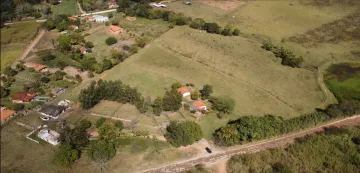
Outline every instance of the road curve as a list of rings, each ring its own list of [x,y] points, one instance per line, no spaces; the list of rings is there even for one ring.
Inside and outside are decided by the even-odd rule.
[[[247,144],[239,146],[232,147],[220,152],[204,156],[197,157],[171,164],[160,167],[142,171],[139,173],[170,173],[183,171],[192,168],[198,164],[207,164],[214,163],[220,160],[229,158],[234,155],[250,153],[258,152],[264,150],[272,148],[282,147],[294,142],[295,139],[301,137],[318,132],[323,131],[323,128],[337,126],[335,127],[360,125],[360,115],[354,115],[354,116],[341,119],[334,121],[329,122],[315,127],[297,132],[288,134],[271,139]]]

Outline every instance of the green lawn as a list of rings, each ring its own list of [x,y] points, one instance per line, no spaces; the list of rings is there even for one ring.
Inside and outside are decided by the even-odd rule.
[[[80,10],[78,8],[77,1],[75,0],[62,0],[62,2],[61,3],[57,5],[53,5],[52,7],[53,13],[54,16],[62,14],[71,15],[75,15],[80,14]]]
[[[18,56],[20,56],[29,41],[35,37],[38,29],[41,23],[37,23],[37,22],[32,21],[30,22],[21,22],[8,25],[2,28],[1,29],[1,70],[3,70],[6,66],[10,65],[15,61]]]

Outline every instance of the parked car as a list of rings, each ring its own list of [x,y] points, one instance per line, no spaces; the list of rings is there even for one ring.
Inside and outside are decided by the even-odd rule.
[[[187,5],[192,5],[192,3],[188,1],[185,1],[184,4]]]
[[[50,119],[50,118],[45,116],[41,116],[40,119],[44,121],[49,121]]]
[[[208,153],[212,153],[212,150],[208,147],[205,148]]]

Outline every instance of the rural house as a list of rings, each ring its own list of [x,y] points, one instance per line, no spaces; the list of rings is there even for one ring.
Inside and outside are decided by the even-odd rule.
[[[96,19],[92,16],[86,16],[86,20],[90,22],[96,21],[94,20]]]
[[[70,16],[72,17],[68,17],[68,19],[74,21],[78,20],[78,17],[74,16]]]
[[[26,62],[24,63],[25,67],[29,68],[33,68],[35,71],[42,72],[48,72],[47,66],[45,65],[35,63],[31,62]]]
[[[123,29],[121,27],[113,25],[109,26],[109,29],[112,33],[117,34],[124,32],[123,31]]]
[[[13,103],[28,103],[33,99],[36,97],[36,93],[32,92],[17,92],[19,93],[14,93],[11,99]]]
[[[77,30],[78,28],[78,26],[74,25],[70,25],[68,29],[71,30]]]
[[[60,114],[64,112],[66,108],[62,106],[52,105],[44,105],[40,111],[38,112],[44,116],[51,118],[56,119],[58,118]]]
[[[109,9],[116,8],[119,6],[116,4],[116,1],[112,1],[107,3]]]
[[[8,109],[5,107],[0,106],[1,112],[1,124],[5,122],[12,117],[15,113],[15,111]]]
[[[199,112],[203,111],[206,111],[207,109],[207,107],[205,103],[201,100],[196,100],[198,101],[194,101],[191,106],[190,109],[196,111],[201,111]]]
[[[185,87],[182,87],[177,90],[183,97],[191,96],[189,95],[191,94],[189,89]]]
[[[79,49],[82,54],[86,54],[87,53],[87,49],[84,47],[80,47]]]
[[[58,138],[60,137],[60,134],[55,131],[47,129],[43,129],[38,133],[38,137],[47,142],[53,145],[55,145],[59,144]]]

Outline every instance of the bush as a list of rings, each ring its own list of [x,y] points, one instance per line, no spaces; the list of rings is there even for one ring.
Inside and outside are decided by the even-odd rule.
[[[10,90],[9,89],[4,87],[0,85],[0,92],[1,98],[3,98],[9,95]]]
[[[11,66],[7,66],[4,71],[4,74],[8,76],[15,76],[18,72],[10,67]]]
[[[91,78],[95,77],[94,76],[93,72],[89,71],[88,73],[88,77]]]
[[[220,32],[220,26],[216,23],[205,23],[204,25],[204,29],[209,33],[215,33],[219,34]]]
[[[209,101],[212,103],[212,109],[214,109],[221,113],[228,114],[229,114],[233,111],[235,106],[235,100],[227,96],[223,96],[221,97],[211,97]]]
[[[115,125],[119,130],[123,130],[124,128],[123,122],[121,121],[117,121],[115,124]]]
[[[17,111],[23,110],[25,106],[22,104],[13,104],[10,106],[12,110]]]
[[[199,93],[195,91],[196,92],[191,93],[191,99],[194,100],[198,100],[199,96]]]
[[[134,54],[138,52],[138,49],[137,45],[132,45],[130,48],[129,52],[130,54]]]
[[[101,127],[103,123],[104,123],[106,119],[103,117],[99,118],[96,122],[96,128],[97,128]]]
[[[241,35],[240,34],[240,30],[238,28],[234,29],[234,30],[232,34],[232,35],[237,36]]]
[[[85,48],[86,48],[90,49],[94,47],[93,43],[91,41],[87,41],[85,44]]]
[[[55,153],[55,163],[60,166],[67,167],[69,167],[73,162],[79,158],[79,152],[77,150],[73,149],[71,145],[68,143],[64,144],[63,143],[60,147],[60,150]]]
[[[146,43],[147,45],[148,39],[147,37],[139,37],[135,39],[137,46],[142,48],[145,47]]]
[[[52,60],[56,58],[56,56],[51,54],[44,54],[46,55],[42,55],[40,58],[44,61],[46,61],[44,62],[48,61]]]
[[[171,87],[173,89],[177,89],[182,87],[182,84],[178,82],[176,82],[172,84]]]
[[[44,76],[40,78],[40,81],[44,83],[46,83],[50,82],[50,79],[48,77]]]
[[[113,13],[108,13],[108,18],[113,18]]]
[[[112,68],[112,62],[110,60],[106,59],[103,60],[103,65],[102,69],[105,71],[106,70],[108,70]]]
[[[166,127],[167,132],[165,136],[172,146],[177,147],[190,145],[196,141],[197,141],[201,139],[203,135],[200,127],[197,123],[189,121],[185,121],[178,123],[174,121],[171,121],[169,126]]]
[[[106,42],[107,46],[108,44],[109,46],[114,44],[117,43],[117,39],[114,37],[108,37],[105,42]]]
[[[204,20],[200,18],[197,18],[195,19],[191,22],[189,26],[194,29],[198,29],[203,30],[204,28],[205,22]]]
[[[56,63],[56,67],[57,67],[62,70],[69,65],[67,62],[63,61],[59,61]]]
[[[78,82],[79,83],[83,82],[82,81],[82,79],[80,75],[78,73],[75,77],[75,78]]]

